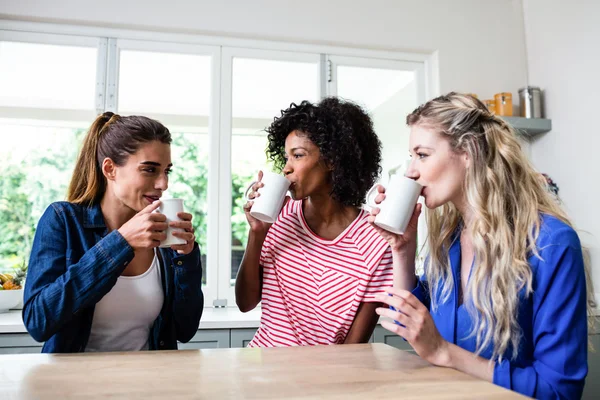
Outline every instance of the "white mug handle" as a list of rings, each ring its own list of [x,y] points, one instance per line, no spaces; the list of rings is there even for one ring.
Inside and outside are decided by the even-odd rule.
[[[374,184],[367,193],[366,197],[366,201],[369,206],[372,207],[380,207],[380,204],[376,204],[374,201],[374,196],[372,199],[371,197],[373,193],[373,192],[377,190],[377,186],[381,184]]]
[[[250,183],[246,190],[244,194],[244,199],[246,202],[251,201],[255,200],[253,199],[249,199],[248,197],[248,193],[252,188],[253,185],[259,182],[260,181],[252,181],[254,182]]]

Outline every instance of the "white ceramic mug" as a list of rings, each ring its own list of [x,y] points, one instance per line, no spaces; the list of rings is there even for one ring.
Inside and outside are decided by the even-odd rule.
[[[176,214],[184,211],[183,204],[183,199],[161,199],[161,204],[156,212],[163,214],[167,217],[167,223],[174,221],[182,221]],[[172,245],[187,244],[186,240],[172,235],[173,231],[179,231],[184,232],[184,229],[180,228],[174,228],[170,226],[166,230],[167,235],[166,239],[160,243],[159,247],[164,248],[170,247]]]
[[[374,185],[367,194],[367,204],[371,207],[376,207],[380,208],[380,212],[376,215],[374,224],[390,232],[397,234],[404,234],[412,215],[423,186],[411,179],[399,173],[391,176],[386,188],[385,199],[379,204],[375,204],[374,198],[371,198],[373,192],[377,192],[377,185]]]
[[[274,223],[280,212],[287,192],[290,185],[290,181],[282,175],[267,171],[263,173],[261,182],[265,185],[258,189],[259,197],[252,199],[248,198],[248,194],[251,190],[253,185],[259,181],[252,182],[248,187],[244,195],[245,201],[254,201],[250,211],[251,216],[261,221],[268,223]]]

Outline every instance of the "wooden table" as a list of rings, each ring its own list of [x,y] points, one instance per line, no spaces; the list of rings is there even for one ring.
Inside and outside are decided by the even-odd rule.
[[[305,399],[309,398],[330,399],[479,399],[499,399],[522,398],[517,394],[451,369],[434,367],[413,354],[382,344],[346,345],[265,349],[226,349],[123,353],[98,353],[59,355],[32,354],[0,356],[0,399],[86,399],[109,398],[144,399],[160,398],[169,400],[182,398],[191,399]]]

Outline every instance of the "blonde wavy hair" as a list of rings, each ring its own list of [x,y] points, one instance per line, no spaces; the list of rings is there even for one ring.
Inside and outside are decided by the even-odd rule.
[[[452,149],[457,153],[467,153],[471,161],[465,176],[464,189],[469,207],[473,210],[473,224],[465,226],[460,213],[451,202],[426,212],[428,231],[429,260],[425,267],[433,309],[448,299],[454,284],[447,254],[458,229],[464,228],[471,235],[476,261],[466,292],[464,302],[474,322],[472,335],[476,337],[478,355],[493,342],[493,360],[502,359],[508,348],[512,348],[513,359],[517,356],[521,334],[517,318],[520,291],[524,288],[528,296],[532,291],[532,273],[527,256],[533,254],[539,257],[536,241],[540,230],[541,214],[551,215],[572,226],[567,216],[549,191],[541,174],[536,171],[523,152],[514,129],[502,119],[495,116],[478,100],[471,96],[452,92],[425,103],[407,116],[407,126],[417,125],[435,130],[449,140]],[[585,265],[588,306],[588,314],[595,305],[589,263]]]

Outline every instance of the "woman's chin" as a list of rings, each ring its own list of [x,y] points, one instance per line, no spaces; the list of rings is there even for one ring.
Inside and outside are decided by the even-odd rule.
[[[302,198],[300,197],[299,197],[297,192],[293,190],[289,191],[289,192],[291,199],[297,201],[295,200],[299,200]]]
[[[431,210],[437,208],[439,205],[434,200],[430,198],[424,197],[424,203],[427,208]]]

